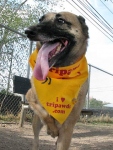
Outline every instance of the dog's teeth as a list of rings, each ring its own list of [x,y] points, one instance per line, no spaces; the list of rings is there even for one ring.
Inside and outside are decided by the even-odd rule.
[[[50,52],[49,55],[49,59],[50,59],[60,52],[62,45],[60,44],[56,49],[54,52]]]
[[[58,53],[60,51],[61,47],[61,46],[60,44],[57,48],[56,53]]]

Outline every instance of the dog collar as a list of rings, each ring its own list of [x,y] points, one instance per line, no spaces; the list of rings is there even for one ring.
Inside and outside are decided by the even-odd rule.
[[[84,55],[78,62],[72,65],[64,67],[60,67],[56,68],[57,67],[52,67],[49,71],[48,75],[45,81],[40,81],[33,77],[33,80],[34,84],[38,99],[42,106],[46,109],[48,113],[52,116],[61,124],[66,120],[72,110],[74,106],[77,102],[78,93],[79,93],[81,87],[88,77],[88,67],[86,59]],[[36,62],[37,53],[38,55],[38,50],[35,50],[31,55],[29,59],[29,63],[33,70]]]

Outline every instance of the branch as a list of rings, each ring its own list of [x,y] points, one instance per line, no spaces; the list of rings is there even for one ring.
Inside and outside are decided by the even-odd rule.
[[[16,12],[28,1],[26,0],[25,1],[21,3],[14,13],[18,13]]]

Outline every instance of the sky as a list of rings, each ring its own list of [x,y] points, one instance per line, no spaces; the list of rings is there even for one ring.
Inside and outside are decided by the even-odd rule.
[[[90,19],[84,12],[77,7],[74,3],[70,4],[71,1],[67,2],[65,1],[65,3],[63,3],[65,9],[62,11],[69,11],[77,15],[85,16],[86,22],[89,28],[89,33],[90,39],[89,37],[88,47],[87,51],[86,56],[88,63],[99,68],[104,70],[112,74],[113,74],[113,41],[112,41],[109,39],[102,33],[92,24],[90,23],[88,19]],[[108,75],[105,73],[91,67],[90,89],[90,97],[95,98],[98,100],[101,100],[105,102],[112,103],[113,103],[113,76]],[[102,0],[87,0],[101,15],[112,27],[113,29],[113,1],[111,0],[106,0],[108,1]],[[63,10],[59,7],[59,8],[54,7],[58,12]],[[32,5],[34,4],[32,0],[32,2],[31,4],[31,0],[28,0],[28,3]],[[78,5],[82,7],[78,2],[77,0],[76,1],[74,0]],[[106,5],[111,11],[111,12],[104,6]],[[76,11],[79,10],[80,10],[80,12]],[[84,1],[85,3],[85,0],[81,0]],[[112,36],[111,39],[113,40]],[[105,5],[102,4],[104,3]]]
[[[113,74],[113,42],[102,33],[92,24],[87,20],[90,18],[85,18],[86,20],[86,22],[89,28],[89,36],[90,36],[89,40],[88,49],[86,55],[88,63],[106,71],[112,74]],[[105,102],[112,103],[113,103],[113,76],[111,76],[105,73],[91,67],[90,89],[90,97],[95,98],[98,100],[101,100]],[[112,2],[109,0],[105,2],[106,1],[102,0],[102,2],[99,0],[89,0],[90,4],[95,8],[112,27],[113,28],[113,2]],[[87,17],[87,16],[81,9],[79,13],[74,7],[70,10],[74,13],[77,13],[77,15],[85,15]],[[112,12],[112,13],[104,6],[106,5]],[[68,3],[66,10],[69,10],[69,5]],[[83,14],[80,14],[81,11],[82,13]],[[76,1],[75,1],[76,3],[78,2]],[[77,7],[76,7],[77,9],[79,8]],[[102,4],[104,3],[105,5]],[[82,0],[84,1],[86,0]],[[113,31],[113,29],[111,30]],[[113,38],[112,39],[113,41]]]

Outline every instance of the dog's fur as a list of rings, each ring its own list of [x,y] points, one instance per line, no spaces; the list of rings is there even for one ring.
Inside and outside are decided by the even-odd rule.
[[[69,42],[67,46],[64,51],[60,54],[52,58],[51,63],[55,62],[53,67],[59,67],[68,66],[72,64],[77,62],[86,52],[87,48],[87,41],[89,36],[88,33],[88,28],[83,17],[75,15],[71,13],[67,12],[61,12],[59,13],[48,13],[42,17],[41,18],[39,24],[35,26],[30,26],[25,32],[30,40],[35,41],[40,41],[41,43],[58,39],[63,38],[67,39]],[[47,125],[48,130],[47,132],[53,137],[59,136],[58,137],[56,144],[56,150],[68,150],[71,140],[74,126],[78,119],[82,108],[83,108],[84,102],[88,87],[88,81],[85,82],[82,86],[79,92],[78,96],[78,100],[72,111],[65,122],[61,125],[52,117],[46,111],[40,104],[37,97],[33,83],[31,78],[31,80],[32,88],[27,92],[26,97],[31,107],[35,113],[34,116],[33,120],[34,142],[33,150],[38,150],[39,148],[39,135],[43,122]],[[38,46],[38,50],[40,48],[39,44]]]

